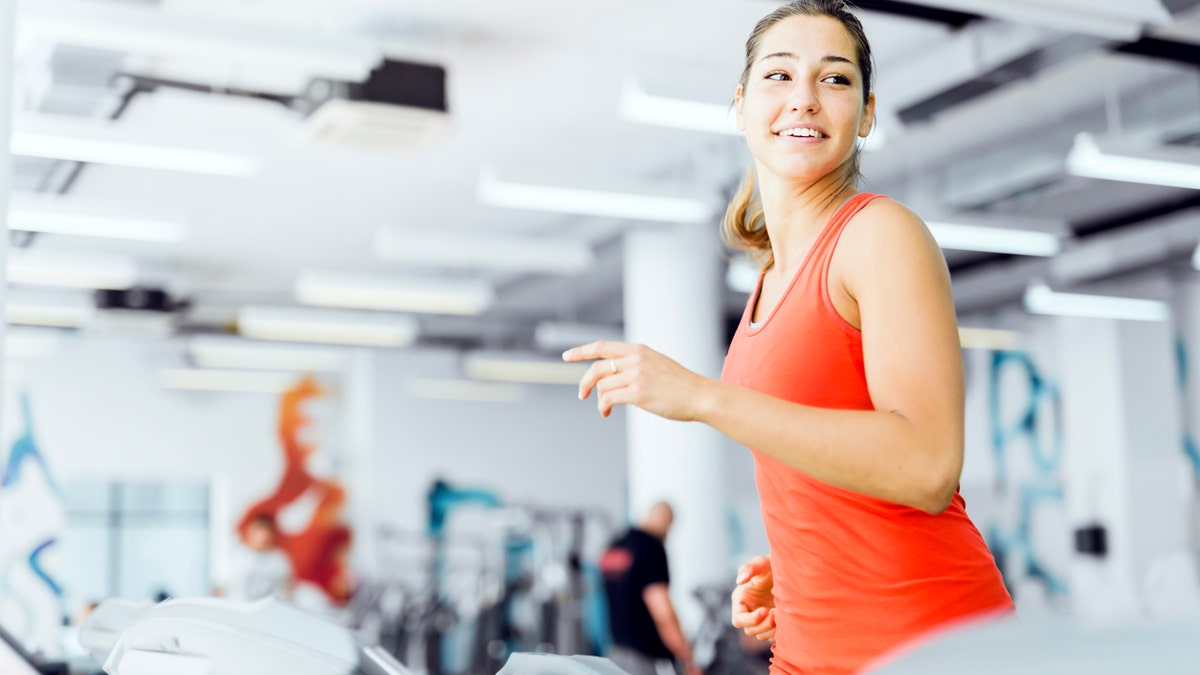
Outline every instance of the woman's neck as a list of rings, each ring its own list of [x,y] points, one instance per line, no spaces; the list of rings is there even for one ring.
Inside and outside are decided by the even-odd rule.
[[[786,276],[793,270],[792,264],[798,264],[821,229],[841,204],[859,192],[853,183],[845,179],[843,171],[832,172],[812,183],[800,184],[782,179],[758,166],[758,185],[765,222],[772,246],[772,266],[777,272]]]

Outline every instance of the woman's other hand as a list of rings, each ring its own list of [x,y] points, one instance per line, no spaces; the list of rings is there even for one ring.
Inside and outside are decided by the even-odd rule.
[[[732,616],[732,626],[742,629],[746,635],[756,638],[761,641],[774,641],[776,624],[774,616],[775,606],[773,595],[773,577],[769,557],[764,555],[753,558],[738,569],[737,584],[731,596]]]

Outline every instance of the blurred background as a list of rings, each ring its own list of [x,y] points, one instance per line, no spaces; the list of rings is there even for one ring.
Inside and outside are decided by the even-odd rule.
[[[0,215],[7,213],[0,507],[0,624],[24,646],[53,660],[73,657],[72,630],[93,604],[111,597],[149,599],[236,593],[247,550],[285,552],[292,566],[287,599],[350,626],[421,673],[492,673],[511,650],[598,653],[609,641],[597,561],[605,546],[659,498],[672,503],[671,591],[686,633],[715,655],[739,648],[723,629],[735,566],[766,549],[749,453],[712,431],[619,409],[607,420],[575,395],[581,366],[560,363],[563,348],[600,338],[644,343],[715,378],[756,270],[719,246],[718,219],[751,160],[728,115],[750,29],[780,3],[757,0],[550,2],[534,0],[19,0],[0,3],[0,130],[12,140],[0,164]],[[922,215],[943,248],[952,276],[967,375],[967,447],[961,490],[1024,616],[1171,617],[1199,615],[1196,488],[1200,480],[1200,66],[1200,2],[1189,0],[863,0],[857,3],[877,59],[878,126],[864,147],[864,189],[893,196]]]

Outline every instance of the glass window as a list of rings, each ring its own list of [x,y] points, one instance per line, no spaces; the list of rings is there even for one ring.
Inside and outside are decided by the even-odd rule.
[[[65,599],[69,610],[110,597],[134,599],[152,599],[161,593],[179,597],[209,594],[209,485],[201,483],[118,483],[79,481],[66,484],[67,526],[62,537],[62,562]]]

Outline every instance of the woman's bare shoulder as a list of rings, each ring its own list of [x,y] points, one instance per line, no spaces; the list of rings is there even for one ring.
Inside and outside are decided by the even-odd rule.
[[[839,243],[832,272],[849,293],[854,298],[867,286],[894,284],[916,276],[934,275],[939,277],[947,274],[944,258],[940,248],[922,219],[908,207],[890,198],[877,198],[868,203],[848,224]]]
[[[938,249],[937,245],[924,221],[912,210],[903,204],[888,197],[881,197],[870,201],[851,219],[842,235],[844,246],[856,258],[861,255],[871,258],[881,255],[894,255],[899,253]]]

